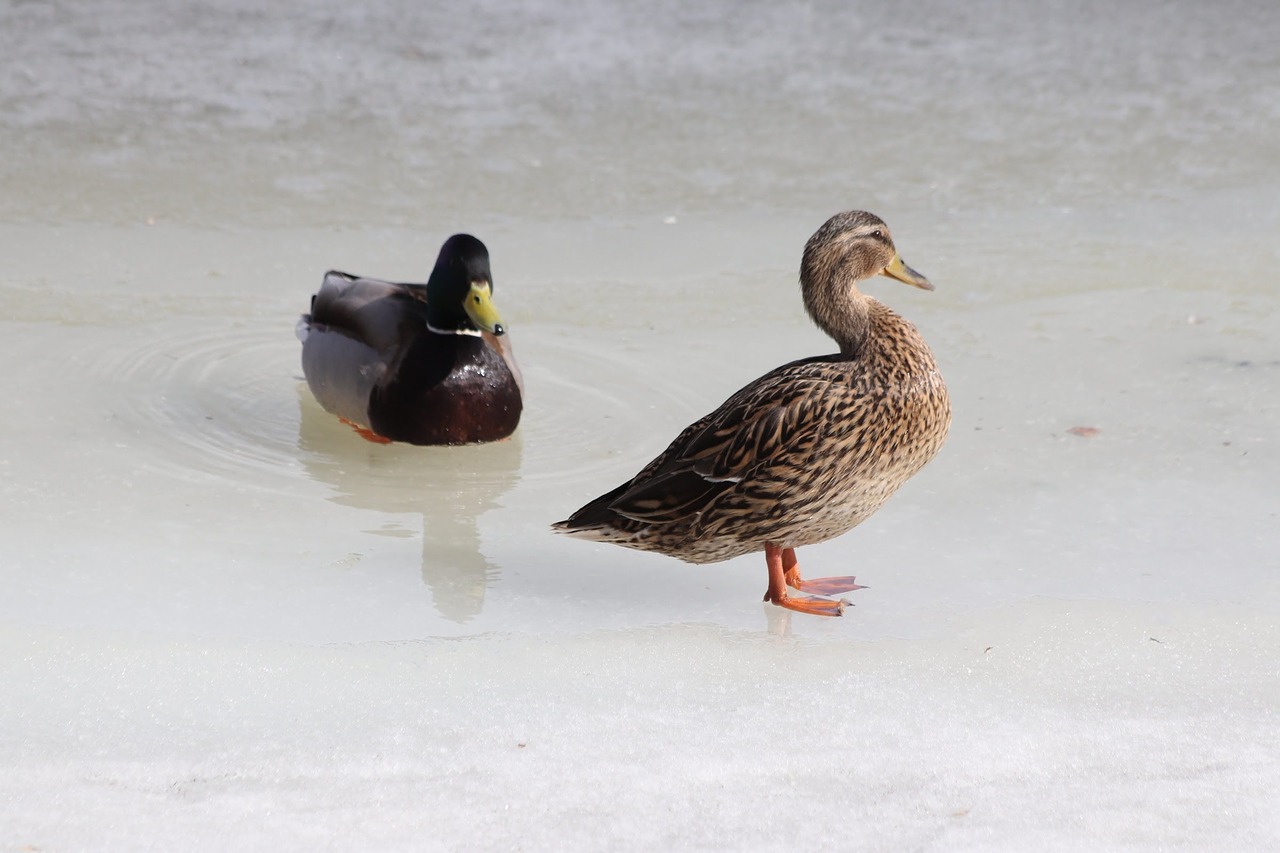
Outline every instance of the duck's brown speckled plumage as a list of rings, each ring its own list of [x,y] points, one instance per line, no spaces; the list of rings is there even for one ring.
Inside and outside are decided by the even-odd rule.
[[[858,291],[856,282],[883,272],[920,287],[933,287],[899,260],[885,223],[869,213],[854,211],[834,216],[807,243],[801,273],[802,292],[809,315],[841,346],[838,354],[799,360],[773,370],[740,390],[713,412],[684,430],[671,445],[630,480],[553,526],[559,532],[669,555],[694,563],[716,562],[764,549],[771,561],[770,601],[810,612],[839,613],[838,603],[799,604],[774,588],[772,556],[837,536],[866,519],[939,451],[950,425],[950,399],[932,354],[915,327],[882,303]],[[804,590],[791,553],[787,581]],[[807,582],[814,591],[825,591],[819,582]]]

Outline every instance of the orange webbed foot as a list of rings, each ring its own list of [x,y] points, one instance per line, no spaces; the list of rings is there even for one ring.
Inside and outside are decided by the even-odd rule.
[[[797,590],[818,595],[834,595],[866,588],[865,586],[857,584],[854,576],[837,576],[805,580],[801,577],[794,549],[781,549],[780,560],[785,584]]]
[[[850,606],[850,602],[843,599],[831,599],[806,596],[795,596],[785,595],[780,599],[771,598],[767,592],[764,600],[783,608],[813,615],[826,616],[842,616],[846,606]]]
[[[340,417],[339,420],[348,425],[361,437],[370,442],[380,444],[389,444],[394,442],[390,439],[380,435],[368,428],[349,420]]]
[[[805,580],[798,577],[793,578],[787,576],[787,585],[798,590],[819,595],[835,595],[867,588],[856,583],[854,576],[837,576]]]
[[[832,600],[807,596],[790,596],[787,591],[788,586],[807,592],[830,594],[861,588],[849,577],[826,578],[813,581],[803,581],[800,577],[793,548],[783,549],[771,544],[766,544],[765,553],[769,574],[769,586],[763,599],[781,607],[809,614],[827,616],[841,616],[846,606],[851,604],[844,600]]]

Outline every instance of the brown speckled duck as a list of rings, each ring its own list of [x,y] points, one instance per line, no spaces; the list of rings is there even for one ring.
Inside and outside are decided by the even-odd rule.
[[[858,291],[858,282],[881,274],[929,291],[934,285],[900,259],[886,224],[872,213],[852,211],[834,215],[808,240],[799,276],[805,307],[813,322],[839,344],[839,353],[793,361],[748,384],[711,413],[690,426],[636,476],[552,526],[557,532],[669,555],[693,563],[715,562],[764,550],[769,580],[765,600],[795,611],[840,616],[847,601],[788,594],[787,587],[827,597],[860,588],[851,576],[804,580],[800,575],[794,549],[836,537],[865,520],[938,452],[948,433],[951,415],[948,393],[931,351],[914,326],[879,301]]]
[[[487,248],[477,237],[458,233],[445,241],[426,285],[391,282],[328,271],[318,292],[312,297],[311,312],[301,318],[297,330],[302,343],[302,368],[311,391],[324,409],[355,425],[359,433],[372,441],[399,441],[422,445],[456,445],[505,439],[516,429],[522,412],[523,384],[506,331],[492,302],[493,285]]]

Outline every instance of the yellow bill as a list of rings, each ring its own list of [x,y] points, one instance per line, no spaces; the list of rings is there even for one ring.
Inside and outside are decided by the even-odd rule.
[[[471,283],[469,292],[464,302],[465,313],[478,328],[496,335],[502,335],[505,331],[496,308],[493,303],[491,286],[488,281],[478,280]]]
[[[882,270],[881,274],[895,279],[907,284],[929,291],[935,290],[934,285],[924,276],[910,267],[902,261],[901,257],[896,252],[891,262]]]

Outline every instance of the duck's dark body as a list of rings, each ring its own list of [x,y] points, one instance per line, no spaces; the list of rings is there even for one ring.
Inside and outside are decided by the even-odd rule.
[[[416,338],[403,354],[401,364],[389,382],[374,387],[368,406],[370,428],[381,436],[421,445],[460,444],[492,441],[510,436],[518,425],[523,410],[519,385],[498,349],[498,342],[489,334],[438,334],[428,331]]]
[[[522,380],[505,329],[495,323],[496,334],[473,327],[460,306],[451,314],[437,310],[434,316],[426,298],[429,285],[398,283],[330,271],[312,300],[311,312],[301,318],[297,332],[303,343],[302,366],[308,384],[321,407],[385,439],[423,445],[451,445],[484,442],[506,438],[517,428],[522,411]],[[453,275],[450,251],[458,249],[457,236],[446,243],[435,274]],[[463,281],[480,275],[489,287],[487,253],[483,254],[483,272],[460,276]]]

